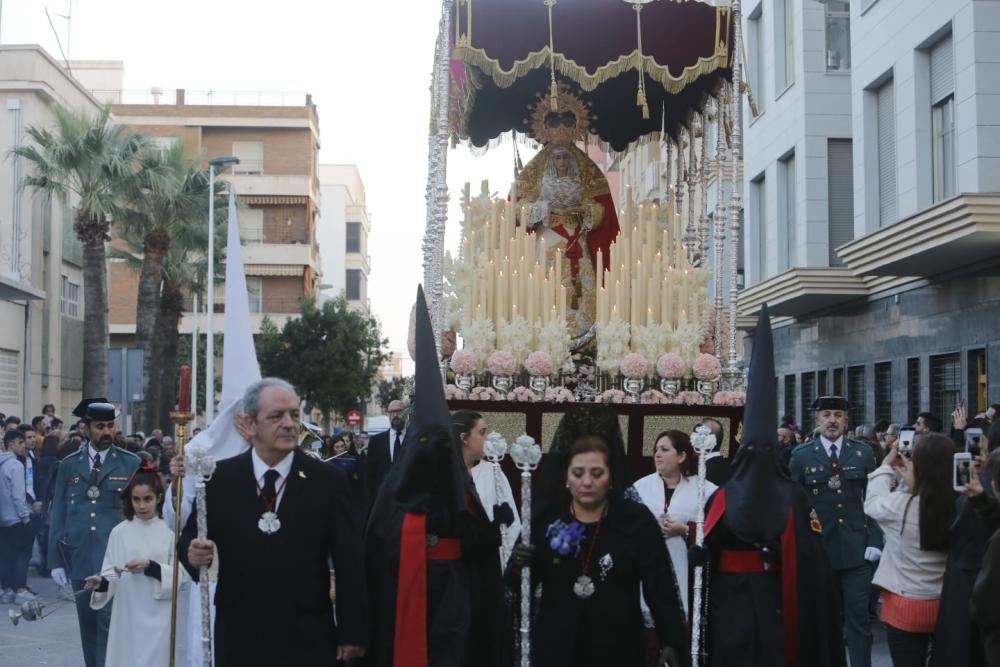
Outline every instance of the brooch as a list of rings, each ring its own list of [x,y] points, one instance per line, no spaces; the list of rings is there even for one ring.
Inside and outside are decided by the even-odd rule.
[[[600,577],[602,582],[606,580],[607,575],[613,566],[613,559],[609,553],[601,557],[599,561],[600,571]]]

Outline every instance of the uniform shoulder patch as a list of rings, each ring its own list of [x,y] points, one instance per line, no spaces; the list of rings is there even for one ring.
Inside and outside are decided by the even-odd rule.
[[[814,509],[810,510],[810,514],[809,518],[810,524],[810,528],[813,532],[822,535],[822,527],[818,515]]]

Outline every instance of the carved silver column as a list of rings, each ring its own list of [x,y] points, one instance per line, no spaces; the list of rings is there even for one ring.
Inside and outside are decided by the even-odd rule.
[[[701,138],[699,168],[698,173],[700,184],[700,204],[698,253],[699,257],[699,267],[708,268],[709,246],[708,188],[708,151],[707,147],[708,135],[708,113],[707,109],[700,114]]]
[[[185,457],[185,467],[188,475],[194,480],[196,495],[196,511],[197,535],[199,540],[207,540],[207,494],[206,485],[214,473],[216,466],[214,458],[208,454],[203,447],[190,448]],[[202,645],[203,667],[213,667],[213,653],[210,592],[208,566],[200,566],[199,571],[199,582],[201,610]]]
[[[675,199],[675,214],[678,220],[683,221],[683,210],[684,196],[683,183],[684,173],[683,128],[678,130],[676,146],[676,177],[674,193]],[[678,240],[684,244],[689,244],[686,230],[680,234],[681,239],[675,239],[675,244]],[[677,231],[681,231],[680,224]]]
[[[714,217],[714,229],[715,251],[713,266],[714,300],[715,356],[722,361],[724,347],[723,338],[724,324],[726,317],[724,310],[724,277],[726,273],[724,266],[724,253],[726,237],[727,212],[724,187],[725,174],[724,170],[726,150],[725,135],[725,97],[723,88],[719,93],[715,101],[716,113],[715,121],[717,130],[716,155],[716,203]]]
[[[736,345],[736,329],[738,294],[737,278],[738,270],[738,252],[743,210],[740,177],[740,166],[742,159],[742,64],[741,55],[742,49],[741,0],[733,0],[732,7],[735,40],[733,54],[732,111],[732,136],[730,150],[731,159],[732,187],[729,210],[730,226],[730,240],[729,274],[730,288],[728,346],[728,363],[726,370],[727,389],[734,389],[741,384],[742,374],[738,364]]]
[[[695,213],[696,190],[699,180],[699,166],[697,156],[697,149],[695,145],[696,134],[695,127],[695,117],[692,113],[687,131],[688,141],[688,161],[686,177],[688,196],[687,222],[685,235],[689,261],[697,266],[698,242],[698,232]],[[688,308],[692,307],[688,303]]]
[[[510,449],[510,455],[521,474],[521,539],[524,544],[531,545],[531,482],[532,472],[537,468],[542,456],[541,448],[532,437],[525,434],[518,437]],[[521,568],[520,591],[520,624],[519,628],[520,648],[520,667],[531,667],[531,592],[530,588],[531,578],[530,566]]]

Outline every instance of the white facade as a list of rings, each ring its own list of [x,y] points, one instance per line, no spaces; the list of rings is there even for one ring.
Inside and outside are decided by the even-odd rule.
[[[330,299],[344,294],[352,307],[370,310],[367,287],[371,270],[371,260],[368,250],[368,237],[372,228],[366,205],[364,185],[357,165],[320,165],[318,171],[321,194],[320,218],[316,234],[321,249],[324,286],[323,296]]]
[[[39,46],[0,46],[0,170],[0,319],[4,324],[0,329],[0,412],[27,420],[41,413],[44,403],[54,403],[57,413],[65,419],[79,399],[82,386],[83,306],[82,251],[72,231],[73,209],[65,202],[19,188],[20,180],[32,170],[29,163],[8,156],[12,149],[29,141],[24,132],[28,126],[51,127],[55,120],[53,108],[57,105],[95,115],[102,105]]]

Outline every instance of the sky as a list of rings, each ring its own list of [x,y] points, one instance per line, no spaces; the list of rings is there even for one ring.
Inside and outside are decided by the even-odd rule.
[[[409,312],[422,271],[421,241],[424,234],[428,139],[430,75],[441,7],[440,0],[285,0],[275,3],[249,0],[0,0],[0,42],[8,44],[38,43],[57,59],[62,60],[46,7],[69,59],[103,59],[124,61],[126,90],[173,89],[232,91],[311,92],[320,117],[321,163],[357,163],[364,181],[372,228],[368,249],[373,260],[368,293],[392,350],[405,350]],[[457,199],[466,180],[478,191],[479,181],[489,178],[492,190],[506,192],[512,176],[513,148],[507,144],[476,159],[462,146],[449,154],[449,191],[452,199],[447,238],[448,248],[458,249],[459,235]],[[72,15],[71,23],[57,15]]]

